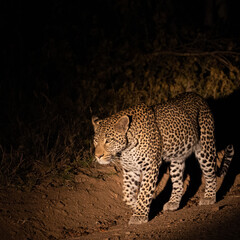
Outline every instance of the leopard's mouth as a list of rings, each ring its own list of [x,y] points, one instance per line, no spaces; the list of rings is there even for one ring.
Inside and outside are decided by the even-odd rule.
[[[105,165],[110,164],[114,159],[111,155],[104,155],[99,157],[95,156],[96,161],[100,164],[103,165]]]
[[[106,165],[116,161],[119,161],[121,157],[121,152],[116,152],[118,153],[107,153],[106,155],[106,153],[100,156],[96,156],[95,154],[95,158],[96,162],[97,162],[102,165]]]
[[[97,162],[102,165],[107,165],[111,163],[112,162],[111,159],[106,159],[108,160],[102,159],[97,159],[96,157]]]

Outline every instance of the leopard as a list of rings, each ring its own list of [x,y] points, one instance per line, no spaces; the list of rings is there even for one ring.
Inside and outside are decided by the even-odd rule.
[[[92,117],[92,123],[94,131],[93,139],[95,160],[100,164],[105,165],[113,163],[118,159],[122,167],[123,177],[123,199],[133,212],[128,223],[131,224],[141,224],[149,221],[149,217],[150,207],[159,174],[159,170],[163,161],[169,163],[169,171],[172,184],[171,196],[168,202],[164,204],[163,211],[174,211],[179,209],[181,200],[183,195],[183,186],[185,163],[189,156],[194,154],[199,163],[203,175],[205,179],[205,189],[204,196],[199,200],[199,205],[210,205],[216,203],[216,181],[217,177],[225,176],[227,172],[234,154],[234,149],[232,143],[226,147],[224,157],[220,168],[217,164],[214,117],[206,100],[198,94],[191,92],[187,92],[178,95],[166,102],[150,106],[142,103],[116,113],[108,117],[101,119],[95,116]]]

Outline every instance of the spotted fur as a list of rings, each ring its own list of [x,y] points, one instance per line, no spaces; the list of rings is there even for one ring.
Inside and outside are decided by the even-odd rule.
[[[94,133],[95,156],[96,160],[101,164],[108,164],[117,157],[119,158],[123,168],[123,189],[124,199],[129,206],[133,209],[133,214],[128,224],[139,224],[147,222],[150,206],[155,188],[159,170],[162,160],[170,162],[170,174],[173,186],[170,199],[164,206],[164,210],[178,210],[183,192],[183,176],[186,158],[194,153],[198,160],[204,176],[206,184],[204,198],[200,200],[200,205],[213,204],[216,200],[216,174],[221,175],[226,174],[233,155],[233,146],[228,146],[225,152],[225,159],[220,170],[216,171],[216,151],[214,133],[214,123],[212,114],[207,104],[203,98],[196,94],[192,93],[186,93],[180,95],[166,103],[149,107],[144,104],[138,105],[101,120],[95,117],[92,118],[95,134]]]

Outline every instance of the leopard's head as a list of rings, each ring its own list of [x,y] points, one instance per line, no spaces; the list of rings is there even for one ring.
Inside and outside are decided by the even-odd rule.
[[[95,157],[98,163],[103,164],[109,164],[113,160],[116,155],[120,153],[126,148],[128,143],[127,136],[127,132],[129,128],[129,117],[125,115],[118,118],[109,118],[101,120],[96,117],[92,117],[92,122],[94,129],[94,139],[95,153]]]

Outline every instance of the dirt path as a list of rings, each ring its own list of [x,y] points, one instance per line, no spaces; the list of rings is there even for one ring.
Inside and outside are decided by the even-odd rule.
[[[149,223],[138,226],[128,226],[128,222],[131,212],[122,200],[122,177],[120,172],[116,171],[112,165],[108,167],[98,167],[97,169],[85,170],[77,175],[74,183],[70,182],[62,186],[57,182],[49,181],[42,184],[30,192],[11,189],[4,189],[0,190],[0,235],[2,240],[43,239],[66,239],[70,240],[83,239],[125,239],[240,239],[240,175],[236,176],[234,183],[226,196],[215,205],[206,207],[197,205],[203,189],[202,184],[196,193],[192,197],[187,198],[181,209],[175,212],[162,212],[161,209],[169,194],[168,174],[164,173],[157,190],[156,198],[153,202],[150,216],[151,220]],[[185,186],[189,185],[189,176],[185,181]],[[220,179],[217,186],[221,185]]]

